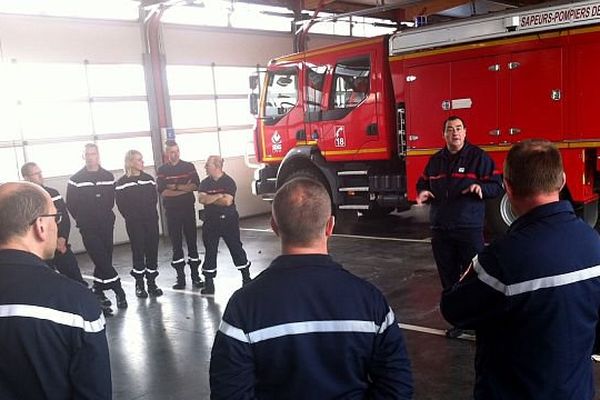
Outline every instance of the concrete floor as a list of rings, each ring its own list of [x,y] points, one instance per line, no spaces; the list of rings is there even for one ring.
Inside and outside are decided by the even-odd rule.
[[[133,279],[130,275],[130,250],[128,245],[116,246],[114,252],[114,261],[129,299],[129,309],[116,311],[115,316],[107,320],[107,333],[111,355],[114,400],[209,399],[208,369],[211,346],[229,297],[241,284],[241,276],[234,268],[226,248],[222,242],[219,254],[219,274],[216,280],[216,293],[214,297],[202,297],[197,289],[192,289],[188,278],[188,290],[176,291],[170,289],[175,279],[175,272],[169,265],[171,257],[169,241],[161,240],[159,252],[159,275],[157,282],[166,294],[156,299],[139,299],[135,297]],[[384,293],[402,325],[411,359],[415,383],[415,400],[454,400],[471,398],[473,378],[474,341],[445,339],[442,331],[449,326],[441,317],[438,306],[440,288],[437,273],[430,249],[427,209],[414,207],[412,211],[377,220],[365,221],[361,219],[351,231],[334,236],[330,242],[330,253],[349,270],[375,284]],[[242,240],[252,264],[252,277],[262,271],[279,252],[279,244],[273,233],[269,231],[268,215],[241,220]],[[91,276],[91,264],[86,254],[78,255],[83,275]],[[596,381],[600,383],[600,373],[596,370]],[[113,299],[114,293],[106,293]]]

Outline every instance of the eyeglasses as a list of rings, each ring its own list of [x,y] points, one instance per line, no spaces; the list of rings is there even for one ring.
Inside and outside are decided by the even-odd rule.
[[[31,221],[30,225],[34,224],[38,218],[49,217],[54,217],[56,224],[60,224],[61,223],[63,214],[59,212],[58,213],[52,214],[44,214],[40,215],[37,217],[32,221]]]

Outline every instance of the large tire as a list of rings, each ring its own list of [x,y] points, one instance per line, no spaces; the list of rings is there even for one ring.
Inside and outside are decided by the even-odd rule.
[[[503,195],[486,201],[486,216],[487,228],[492,235],[497,236],[506,233],[509,227],[517,218],[517,216],[514,212],[508,200],[508,197],[505,192]]]

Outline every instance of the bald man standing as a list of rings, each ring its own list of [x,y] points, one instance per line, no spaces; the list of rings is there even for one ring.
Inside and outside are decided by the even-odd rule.
[[[4,400],[31,399],[111,399],[112,395],[109,356],[105,330],[105,321],[97,300],[92,293],[83,286],[57,273],[47,266],[43,260],[53,258],[56,247],[58,226],[63,214],[58,213],[49,195],[40,187],[31,182],[0,184],[0,284],[0,398]]]

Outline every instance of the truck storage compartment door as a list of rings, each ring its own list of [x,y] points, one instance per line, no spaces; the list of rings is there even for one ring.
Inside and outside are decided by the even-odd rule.
[[[480,145],[498,144],[501,135],[498,116],[498,89],[500,69],[496,56],[491,56],[454,61],[451,64],[451,81],[450,114],[462,117],[467,128],[467,139],[472,143]],[[438,124],[441,125],[441,119]]]
[[[506,65],[508,69],[510,85],[509,103],[510,111],[508,124],[503,130],[508,134],[505,140],[509,142],[515,142],[530,138],[543,138],[553,141],[563,140],[563,92],[561,75],[562,71],[561,48],[548,48],[536,50],[512,53]]]
[[[450,114],[451,101],[450,90],[450,63],[440,63],[414,66],[407,68],[406,80],[407,102],[406,106],[407,114],[407,143],[409,149],[440,149],[445,143],[443,137],[443,122]]]

